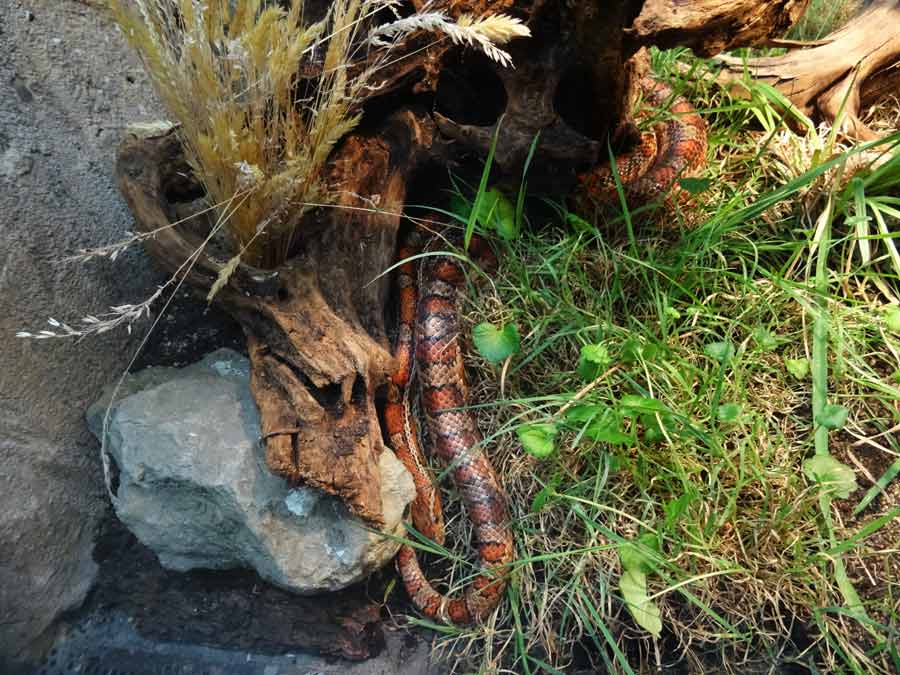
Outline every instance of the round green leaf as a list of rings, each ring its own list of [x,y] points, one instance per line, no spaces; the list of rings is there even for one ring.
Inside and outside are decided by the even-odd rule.
[[[485,322],[473,327],[473,340],[476,350],[487,360],[494,363],[502,361],[518,351],[520,344],[519,334],[515,324],[508,324],[499,329],[491,323]]]
[[[519,439],[526,452],[538,458],[545,458],[551,455],[555,448],[555,438],[558,432],[557,425],[548,423],[539,423],[519,426],[516,430]]]
[[[893,332],[900,333],[900,306],[892,305],[885,311],[885,321],[888,328]]]
[[[717,417],[720,422],[733,422],[737,420],[741,412],[741,405],[734,403],[726,403],[719,406],[717,412]]]
[[[642,360],[646,361],[650,361],[654,359],[659,351],[658,347],[653,344],[643,344],[634,338],[630,338],[622,343],[620,350],[619,358],[626,363],[631,363]]]
[[[852,468],[843,464],[832,456],[827,454],[813,456],[803,462],[803,471],[809,479],[820,484],[827,490],[839,498],[846,499],[857,489],[855,474]]]
[[[729,341],[721,341],[708,344],[704,350],[706,355],[713,359],[724,363],[730,360],[734,356],[735,352],[733,344]]]
[[[606,346],[602,344],[590,344],[582,346],[580,353],[580,357],[577,372],[584,380],[593,380],[601,374],[612,362],[609,352]]]
[[[763,327],[759,327],[753,331],[753,339],[758,349],[764,352],[770,352],[775,350],[779,346],[779,341],[777,337],[767,329]]]
[[[785,359],[785,365],[789,373],[795,378],[799,380],[804,380],[809,375],[810,367],[809,361],[805,358],[799,359]]]
[[[835,404],[829,404],[824,406],[823,410],[817,418],[817,422],[823,426],[831,430],[836,430],[842,428],[846,422],[849,412],[845,407]]]
[[[502,238],[509,240],[516,239],[518,232],[515,216],[515,207],[512,203],[497,187],[485,191],[481,201],[477,219],[486,229],[494,228]]]

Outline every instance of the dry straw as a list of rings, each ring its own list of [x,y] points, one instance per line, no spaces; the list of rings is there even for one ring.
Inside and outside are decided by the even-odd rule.
[[[410,34],[422,31],[441,33],[456,42],[478,48],[503,65],[511,65],[510,56],[496,46],[530,32],[519,20],[501,15],[451,20],[441,12],[425,11],[378,26],[373,19],[382,10],[398,11],[394,0],[336,0],[321,19],[311,22],[305,13],[303,0],[292,0],[286,9],[265,0],[108,0],[113,16],[141,57],[163,104],[178,123],[189,163],[205,187],[210,204],[227,203],[238,191],[250,194],[231,215],[226,226],[236,252],[254,265],[275,266],[286,258],[299,223],[312,204],[333,203],[337,187],[328,183],[326,164],[336,143],[359,123],[361,102],[378,86],[377,73]]]

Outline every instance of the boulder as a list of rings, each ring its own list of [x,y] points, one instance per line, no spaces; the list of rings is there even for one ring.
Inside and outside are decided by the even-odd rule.
[[[120,520],[171,570],[250,568],[272,584],[302,594],[336,590],[352,584],[389,562],[396,552],[403,530],[403,512],[416,494],[411,477],[389,449],[382,453],[380,461],[385,528],[378,533],[350,514],[342,502],[314,488],[293,486],[267,469],[260,435],[259,414],[249,389],[249,360],[232,350],[220,349],[186,368],[148,368],[125,379],[108,414],[106,448],[112,460],[113,505]],[[89,427],[100,438],[110,398],[111,390],[88,410]]]

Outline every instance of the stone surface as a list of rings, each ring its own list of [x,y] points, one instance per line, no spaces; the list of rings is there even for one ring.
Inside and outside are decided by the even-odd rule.
[[[162,564],[172,570],[252,568],[264,579],[283,588],[306,594],[345,588],[389,562],[397,550],[399,541],[366,528],[340,501],[312,488],[293,487],[267,470],[260,437],[259,416],[249,388],[249,361],[243,356],[225,348],[186,368],[150,368],[125,378],[108,416],[107,449],[114,461],[114,506],[119,519],[148,547],[157,554]],[[411,477],[390,450],[381,454],[382,497],[387,533],[394,537],[403,536],[403,512],[416,493]],[[109,396],[89,408],[88,419],[92,431],[100,438]]]
[[[16,331],[42,329],[50,317],[76,323],[82,315],[99,313],[112,304],[139,302],[151,294],[162,279],[141,251],[133,251],[113,263],[103,260],[80,265],[60,264],[59,259],[85,247],[97,247],[123,239],[132,227],[131,213],[120,196],[113,175],[116,148],[128,121],[153,121],[163,116],[140,65],[107,19],[96,9],[74,0],[0,0],[0,291],[0,610],[0,673],[8,660],[17,660],[52,640],[48,628],[60,613],[80,604],[97,574],[92,555],[95,527],[106,510],[96,444],[84,422],[84,410],[127,365],[149,324],[137,325],[133,336],[121,331],[82,341],[64,340],[29,341],[14,338]],[[190,347],[193,336],[219,331],[219,316],[203,316],[203,306],[179,300],[190,333],[172,331],[166,356]],[[180,312],[172,310],[158,330]]]

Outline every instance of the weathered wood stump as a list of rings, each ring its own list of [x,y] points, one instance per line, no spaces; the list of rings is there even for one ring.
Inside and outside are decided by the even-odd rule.
[[[859,140],[872,140],[878,136],[860,120],[861,110],[889,93],[900,94],[900,3],[896,0],[876,0],[861,14],[844,27],[820,40],[809,44],[770,39],[769,44],[790,47],[789,52],[780,56],[748,59],[724,56],[717,59],[726,66],[719,79],[726,83],[734,83],[747,72],[754,78],[771,84],[784,94],[790,102],[806,115],[833,124],[842,113],[844,130]]]
[[[382,523],[378,459],[384,448],[374,397],[393,367],[384,323],[389,279],[381,273],[392,264],[408,177],[419,166],[434,138],[429,119],[407,110],[393,114],[379,134],[348,137],[334,159],[332,177],[351,209],[324,209],[311,218],[298,251],[285,265],[274,270],[260,270],[241,264],[215,299],[238,320],[246,333],[252,366],[251,387],[260,410],[268,464],[273,471],[289,479],[323,489],[342,498],[354,512],[375,526]],[[211,288],[224,264],[204,250],[202,238],[188,228],[170,226],[178,201],[196,197],[201,190],[191,177],[175,129],[162,135],[127,139],[120,149],[117,168],[121,190],[133,210],[139,231],[157,233],[145,242],[149,252],[170,272],[177,275],[184,261],[193,261],[184,272],[190,285],[204,293]],[[379,206],[375,209],[360,208],[358,195]]]

